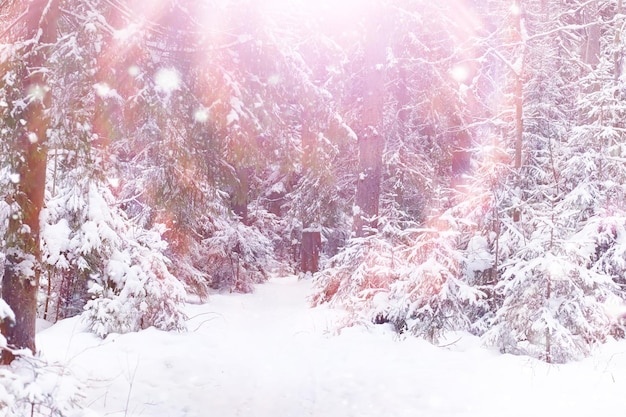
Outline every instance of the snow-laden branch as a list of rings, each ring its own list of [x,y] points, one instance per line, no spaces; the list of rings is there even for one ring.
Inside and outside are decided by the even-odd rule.
[[[596,25],[604,25],[616,23],[623,19],[626,15],[622,14],[617,14],[611,19],[606,21],[600,20],[584,24],[573,24],[562,26],[543,32],[532,35],[529,35],[526,41],[534,40],[546,37],[561,32],[583,30],[592,27]]]

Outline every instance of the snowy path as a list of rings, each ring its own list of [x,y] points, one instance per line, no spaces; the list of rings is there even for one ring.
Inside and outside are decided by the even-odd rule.
[[[598,355],[583,362],[562,366],[549,366],[529,359],[496,354],[480,347],[474,338],[466,336],[449,348],[438,348],[419,340],[396,341],[393,335],[381,329],[346,329],[338,337],[333,331],[339,312],[326,309],[309,309],[306,300],[311,284],[291,278],[274,279],[247,295],[214,295],[207,305],[188,305],[190,333],[180,334],[160,332],[153,329],[134,334],[110,336],[103,341],[81,331],[82,326],[77,319],[66,320],[39,334],[39,345],[48,358],[67,362],[77,375],[90,381],[86,403],[97,415],[157,417],[307,417],[325,417],[530,416],[623,416],[626,404],[626,343],[613,343]]]

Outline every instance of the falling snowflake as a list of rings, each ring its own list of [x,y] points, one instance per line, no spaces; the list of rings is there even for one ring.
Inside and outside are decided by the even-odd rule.
[[[199,123],[203,123],[207,122],[209,118],[209,114],[208,109],[204,108],[200,108],[195,111],[193,116],[195,121]]]
[[[140,73],[140,69],[138,66],[134,65],[133,65],[128,68],[128,74],[133,77],[137,77]]]
[[[46,93],[49,89],[49,87],[44,86],[37,84],[36,84],[29,87],[27,92],[30,97],[35,100],[40,100],[41,102],[44,98]]]
[[[120,179],[115,177],[109,177],[107,180],[111,187],[115,188],[119,187],[120,183]]]
[[[94,89],[95,89],[97,95],[102,98],[106,98],[110,96],[111,92],[111,89],[108,84],[104,83],[98,83],[94,85]]]
[[[174,91],[180,88],[181,81],[179,73],[175,69],[169,68],[161,68],[155,75],[155,82],[157,91],[163,92],[166,94],[170,94]]]
[[[456,81],[460,83],[463,83],[468,80],[469,76],[469,71],[467,67],[463,65],[458,65],[453,68],[450,72],[451,77]]]
[[[273,85],[277,85],[281,82],[281,78],[279,75],[275,74],[268,76],[267,83],[270,85],[275,86]]]

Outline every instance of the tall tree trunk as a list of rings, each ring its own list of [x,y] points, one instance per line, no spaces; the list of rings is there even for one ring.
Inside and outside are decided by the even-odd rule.
[[[515,20],[516,41],[520,42],[520,53],[515,70],[514,78],[515,121],[515,152],[514,167],[518,177],[518,183],[521,183],[522,152],[523,138],[523,78],[525,54],[525,49],[524,40],[522,35],[523,25],[523,14],[521,0],[516,0],[515,3],[517,14]],[[521,217],[521,211],[519,207],[515,207],[513,214],[513,221],[518,222]]]
[[[319,269],[319,255],[321,247],[321,231],[309,228],[302,231],[301,257],[300,270],[304,273],[309,272],[316,273]]]
[[[622,73],[622,63],[621,40],[621,27],[618,26],[615,33],[614,42],[614,80],[616,84],[617,84]],[[618,0],[616,7],[616,15],[620,15],[622,12],[622,0]]]
[[[35,40],[29,48],[25,56],[25,64],[28,79],[24,83],[24,95],[28,104],[23,117],[26,122],[24,129],[16,130],[16,146],[19,154],[15,168],[19,178],[15,186],[14,200],[18,210],[10,220],[7,253],[2,288],[2,297],[15,313],[15,323],[5,319],[0,326],[0,331],[5,337],[11,349],[29,349],[35,354],[35,325],[37,309],[37,296],[41,271],[40,228],[39,220],[44,198],[47,156],[46,142],[49,117],[46,110],[50,103],[50,93],[46,83],[44,68],[47,60],[46,46],[56,42],[56,27],[59,14],[58,0],[36,0],[29,3],[26,19],[27,38]],[[14,352],[3,350],[0,363],[8,364],[15,358]]]
[[[235,189],[231,197],[231,208],[235,214],[239,217],[241,222],[246,225],[248,224],[248,201],[250,188],[249,185],[249,181],[252,170],[247,167],[242,168],[238,166],[236,169],[237,181],[235,185]]]
[[[407,142],[409,135],[410,102],[411,98],[409,93],[408,84],[408,76],[406,68],[400,67],[398,77],[398,87],[396,92],[397,100],[398,136],[399,146]],[[399,177],[394,180],[394,200],[398,207],[402,207],[404,203],[404,172],[400,166],[394,166],[388,171]]]
[[[300,271],[303,273],[309,272],[316,273],[319,269],[319,256],[321,248],[321,231],[315,228],[310,227],[313,222],[319,222],[320,216],[319,209],[312,212],[308,211],[302,211],[302,222],[303,228],[301,236],[300,251]],[[301,140],[303,152],[302,162],[304,170],[310,172],[318,169],[319,162],[316,146],[316,135],[313,124],[315,112],[312,108],[305,108],[302,113],[301,128]]]
[[[592,68],[595,69],[600,61],[601,47],[600,41],[601,35],[601,30],[600,23],[597,22],[598,16],[598,6],[597,1],[593,1],[584,6],[584,17],[583,24],[590,24],[590,26],[585,29],[585,34],[583,46],[583,61]]]
[[[367,26],[368,30],[365,49],[365,81],[363,102],[362,125],[358,139],[359,153],[359,169],[355,199],[353,232],[356,237],[363,237],[373,234],[377,230],[382,168],[382,157],[385,144],[385,139],[381,132],[383,128],[384,88],[384,66],[386,54],[385,29],[383,23],[384,12],[377,1],[371,8]]]

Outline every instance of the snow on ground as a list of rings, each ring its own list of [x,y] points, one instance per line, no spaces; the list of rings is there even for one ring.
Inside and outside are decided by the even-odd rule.
[[[450,336],[450,346],[436,347],[418,339],[401,340],[381,326],[344,329],[339,335],[335,330],[342,313],[325,308],[310,309],[306,300],[312,284],[291,277],[272,279],[248,295],[213,295],[208,304],[187,306],[190,332],[182,334],[162,332],[152,329],[125,335],[112,335],[102,340],[84,331],[85,326],[76,318],[62,321],[38,334],[39,347],[48,359],[66,362],[73,372],[88,383],[86,406],[101,416],[150,417],[333,417],[526,416],[623,416],[626,403],[626,342],[608,344],[594,357],[581,362],[565,365],[549,365],[527,358],[501,354],[482,348],[477,338],[464,334]]]

